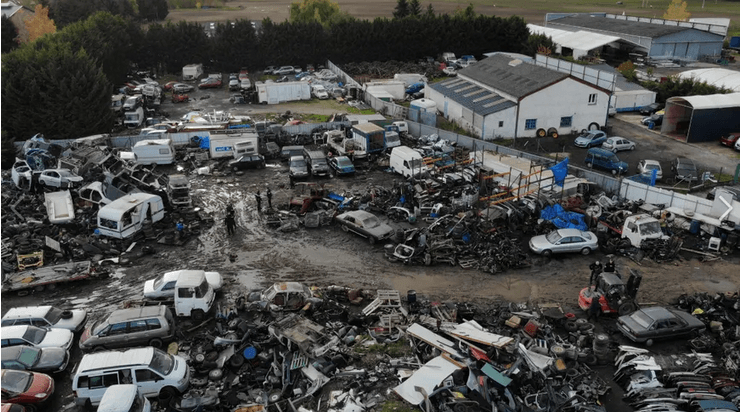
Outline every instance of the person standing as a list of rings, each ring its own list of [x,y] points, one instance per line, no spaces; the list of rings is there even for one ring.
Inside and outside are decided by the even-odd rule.
[[[255,194],[255,198],[256,200],[258,213],[261,213],[261,195],[259,190],[257,190],[257,192]]]
[[[232,206],[228,204],[225,220],[225,225],[227,230],[227,234],[230,236],[234,234],[235,229],[236,225],[235,220],[235,214]]]
[[[599,301],[600,300],[600,296],[593,296],[589,307],[588,316],[587,320],[591,320],[593,317],[596,322],[598,320],[602,310],[601,305]]]
[[[270,188],[268,186],[267,190],[267,194],[266,192],[268,203],[268,208],[272,210],[272,193]]]

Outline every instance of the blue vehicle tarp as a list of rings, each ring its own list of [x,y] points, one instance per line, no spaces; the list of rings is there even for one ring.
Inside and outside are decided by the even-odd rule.
[[[564,159],[564,160],[550,168],[553,174],[555,182],[558,186],[563,186],[565,178],[567,174],[568,170],[568,158]]]
[[[583,219],[583,215],[578,213],[565,211],[560,205],[556,204],[542,209],[540,214],[540,218],[551,222],[558,228],[572,228],[585,231],[589,229]]]

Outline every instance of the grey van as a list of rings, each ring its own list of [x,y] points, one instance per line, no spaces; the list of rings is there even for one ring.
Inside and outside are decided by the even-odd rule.
[[[163,305],[147,306],[118,310],[111,313],[107,319],[95,323],[84,331],[80,339],[79,346],[84,351],[148,345],[159,348],[165,343],[174,340],[174,319],[170,310]]]
[[[628,168],[627,163],[620,161],[618,157],[611,151],[600,148],[592,148],[589,149],[585,158],[585,163],[589,168],[596,167],[610,171],[614,175],[615,175],[627,172]]]

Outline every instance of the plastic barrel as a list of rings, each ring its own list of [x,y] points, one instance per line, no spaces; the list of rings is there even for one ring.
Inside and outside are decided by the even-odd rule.
[[[649,121],[648,124],[648,129],[649,129],[653,130],[655,126],[655,123],[653,121]]]
[[[700,230],[701,222],[697,220],[692,220],[691,222],[690,229],[690,233],[694,234],[698,234]]]
[[[411,304],[416,302],[416,291],[414,290],[408,290],[407,295],[407,302]]]
[[[243,355],[245,359],[249,360],[254,359],[257,353],[256,348],[249,346],[243,351]]]

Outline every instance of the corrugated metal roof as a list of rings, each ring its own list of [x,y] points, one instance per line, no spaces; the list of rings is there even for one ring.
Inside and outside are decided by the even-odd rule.
[[[602,17],[585,15],[574,15],[568,17],[552,20],[551,23],[568,25],[582,28],[622,34],[654,38],[660,37],[684,31],[691,30],[690,28],[649,23],[614,19]]]
[[[618,41],[622,38],[615,36],[610,36],[602,34],[589,32],[580,30],[575,32],[549,27],[545,27],[532,24],[526,24],[532,34],[543,34],[552,38],[555,43],[568,48],[588,51],[605,45],[614,42]]]
[[[488,89],[482,87],[462,79],[453,79],[426,85],[439,92],[448,98],[480,115],[485,116],[492,113],[507,109],[516,105],[514,102],[510,101]]]
[[[697,80],[706,82],[710,85],[718,87],[723,87],[737,92],[740,91],[740,85],[741,79],[738,71],[720,68],[704,68],[685,71],[678,74],[678,78],[694,78]]]
[[[13,2],[2,2],[4,3],[0,3],[0,8],[2,12],[2,16],[9,18],[13,16],[16,12],[23,8],[24,7]]]
[[[568,77],[567,74],[551,70],[502,55],[495,55],[484,59],[459,71],[459,76],[471,79],[519,99],[541,89]],[[460,78],[456,81],[466,81]]]
[[[606,63],[589,66],[593,68],[602,71],[616,73],[616,81],[615,85],[616,87],[615,91],[646,91],[648,90],[636,83],[629,82],[622,74],[618,73],[616,69]]]
[[[720,94],[697,96],[671,97],[666,102],[678,103],[685,102],[691,105],[693,109],[697,110],[708,109],[716,109],[736,107],[740,107],[741,93],[732,93],[728,94]]]

